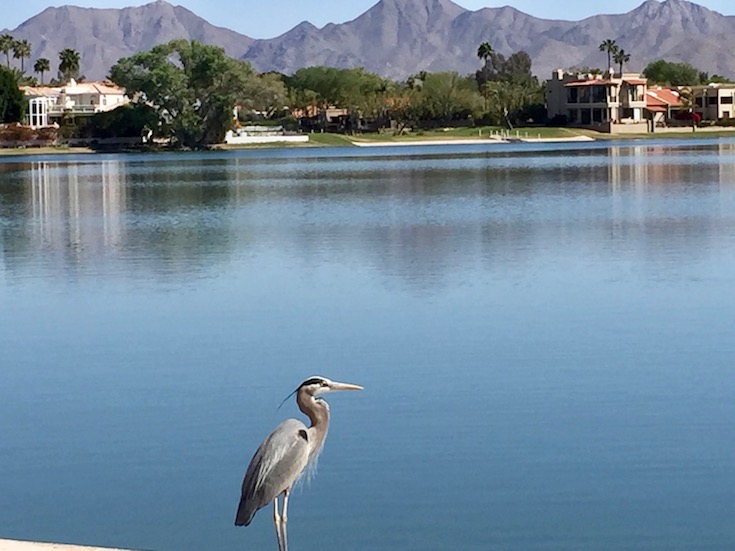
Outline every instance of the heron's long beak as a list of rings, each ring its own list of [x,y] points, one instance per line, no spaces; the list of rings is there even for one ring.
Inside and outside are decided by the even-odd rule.
[[[338,390],[363,390],[363,387],[359,385],[344,383],[336,382],[332,382],[329,389],[333,391]]]

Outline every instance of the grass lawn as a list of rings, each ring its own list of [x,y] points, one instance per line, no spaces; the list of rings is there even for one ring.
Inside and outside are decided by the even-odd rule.
[[[500,127],[487,127],[476,127],[450,128],[411,132],[398,137],[390,132],[363,134],[352,136],[328,133],[309,133],[309,143],[277,143],[242,145],[234,145],[218,144],[212,149],[227,150],[249,148],[296,147],[352,147],[356,143],[376,142],[403,143],[414,141],[442,141],[478,139],[485,139],[502,134],[503,137],[527,139],[548,139],[573,138],[584,136],[598,140],[659,139],[667,138],[676,139],[735,137],[735,129],[715,128],[701,128],[694,132],[687,128],[683,128],[679,131],[659,131],[654,133],[636,134],[606,134],[584,129],[560,127],[522,127],[509,131]],[[91,148],[59,146],[58,147],[20,148],[0,148],[0,156],[94,153]]]
[[[94,153],[92,149],[85,147],[73,147],[60,146],[56,147],[39,147],[17,148],[0,148],[0,156],[29,155],[67,154],[71,153],[75,154],[80,153]]]

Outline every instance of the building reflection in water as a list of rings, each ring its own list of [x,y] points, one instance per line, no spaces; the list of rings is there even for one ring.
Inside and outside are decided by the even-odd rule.
[[[688,185],[702,183],[710,184],[719,183],[722,192],[732,188],[735,183],[735,142],[723,142],[703,146],[694,145],[688,148],[675,148],[665,145],[612,146],[608,150],[608,175],[613,195],[631,189],[642,195],[658,186],[665,185]]]
[[[31,270],[47,269],[53,278],[62,273],[95,275],[104,271],[126,278],[137,272],[158,274],[167,279],[197,273],[207,276],[241,258],[246,269],[257,255],[284,256],[312,267],[331,262],[366,266],[418,290],[441,288],[449,279],[466,279],[468,273],[515,270],[523,274],[543,254],[561,256],[583,250],[602,255],[611,246],[643,243],[638,251],[654,263],[665,258],[666,246],[696,259],[712,235],[728,230],[735,189],[735,143],[677,146],[635,143],[573,150],[522,150],[462,156],[353,159],[307,158],[268,160],[232,157],[140,159],[134,157],[86,162],[39,161],[6,166],[6,175],[16,183],[0,186],[0,193],[14,222],[0,229],[6,269],[32,264]]]
[[[33,247],[55,255],[67,255],[80,262],[95,255],[106,254],[119,248],[124,240],[124,216],[126,205],[126,182],[123,162],[111,160],[92,164],[77,163],[63,164],[45,161],[30,163],[30,193],[31,231]]]

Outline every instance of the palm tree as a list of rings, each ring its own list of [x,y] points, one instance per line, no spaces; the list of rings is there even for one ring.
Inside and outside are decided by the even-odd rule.
[[[65,48],[59,54],[59,61],[60,59],[59,71],[61,78],[66,82],[78,76],[80,65],[80,55],[75,49]]]
[[[622,77],[623,71],[623,65],[629,61],[630,61],[631,57],[630,55],[626,53],[623,49],[619,49],[613,56],[613,59],[615,63],[619,64],[619,72]]]
[[[478,47],[477,53],[477,57],[483,60],[486,67],[490,58],[494,51],[492,47],[489,42],[485,41]]]
[[[5,33],[7,34],[0,35],[0,51],[6,55],[6,63],[7,67],[10,67],[10,59],[9,55],[14,46],[15,40],[12,35]]]
[[[478,82],[484,101],[484,111],[487,111],[488,93],[485,85],[489,77],[489,72],[488,63],[494,51],[489,42],[486,41],[481,43],[477,51],[477,57],[484,61],[484,65],[482,71],[478,73]]]
[[[34,73],[40,73],[41,77],[41,85],[45,84],[44,83],[44,73],[50,71],[50,61],[46,58],[39,58],[34,65]]]
[[[25,74],[24,61],[26,58],[30,58],[32,49],[29,41],[25,39],[14,41],[13,48],[13,55],[15,59],[21,59],[21,72]]]
[[[612,59],[614,55],[618,52],[618,47],[615,40],[611,39],[605,39],[599,46],[599,50],[607,53],[608,61],[608,70],[612,65]]]

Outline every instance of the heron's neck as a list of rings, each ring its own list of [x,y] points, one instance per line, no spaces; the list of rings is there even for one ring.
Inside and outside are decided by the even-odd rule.
[[[318,454],[322,447],[328,431],[329,425],[329,412],[328,405],[324,401],[315,399],[312,395],[300,394],[297,397],[297,403],[301,411],[309,417],[311,424],[309,431],[310,458],[314,458]]]
[[[301,411],[308,416],[311,422],[311,427],[316,429],[327,430],[329,423],[329,409],[325,402],[316,399],[312,396],[305,394],[299,394],[297,397],[297,403]]]

